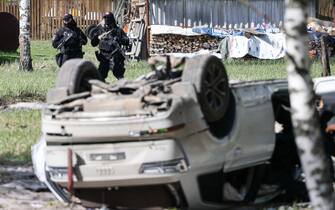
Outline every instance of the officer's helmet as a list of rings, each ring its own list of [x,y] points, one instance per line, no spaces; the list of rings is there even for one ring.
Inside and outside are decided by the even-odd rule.
[[[67,13],[67,14],[64,15],[63,20],[64,24],[67,24],[74,20],[72,15]]]
[[[105,23],[105,27],[110,28],[110,27],[114,27],[116,26],[116,22],[114,16],[112,12],[107,12],[109,13],[105,13],[103,16],[104,21]]]
[[[67,13],[67,14],[64,15],[63,20],[64,25],[68,27],[73,27],[77,26],[77,24],[74,19],[72,15]]]

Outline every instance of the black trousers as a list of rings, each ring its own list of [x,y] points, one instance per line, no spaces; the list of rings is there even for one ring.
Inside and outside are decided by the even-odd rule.
[[[82,52],[77,52],[75,53],[58,53],[56,56],[56,62],[59,67],[60,67],[68,60],[76,58],[83,58],[84,53]]]
[[[115,78],[119,79],[123,79],[125,70],[124,65],[125,58],[121,53],[117,53],[109,59],[108,58],[108,57],[102,54],[100,54],[100,58],[99,59],[100,63],[98,69],[100,73],[103,80],[104,80],[107,78],[109,70],[111,69]]]

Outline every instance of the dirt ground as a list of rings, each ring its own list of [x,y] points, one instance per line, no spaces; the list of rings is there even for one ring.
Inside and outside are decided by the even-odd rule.
[[[47,210],[64,209],[81,210],[86,209],[80,206],[68,206],[56,200],[56,198],[42,185],[38,181],[34,175],[31,166],[21,166],[17,167],[13,166],[0,166],[0,210],[25,210],[40,209]],[[35,190],[29,189],[34,188]],[[37,188],[37,192],[35,191]]]
[[[46,187],[39,182],[33,173],[32,166],[15,166],[1,165],[0,163],[0,210],[24,210],[41,209],[45,210],[64,209],[81,210],[86,209],[80,206],[69,206],[62,203],[57,200],[56,199],[51,192],[48,191]],[[36,103],[20,103],[4,107],[10,109],[40,109],[44,104]]]
[[[68,210],[85,210],[85,208],[78,205],[66,205],[56,200],[56,199],[51,192],[47,191],[46,187],[39,182],[33,173],[32,166],[0,166],[0,210],[34,210],[38,209],[47,210],[57,210],[61,209]],[[297,210],[295,209],[304,210],[310,210],[308,202],[302,205],[296,204],[293,206],[283,206],[274,204],[275,207],[271,207],[271,203],[264,205],[260,205],[240,207],[232,208],[232,210]]]

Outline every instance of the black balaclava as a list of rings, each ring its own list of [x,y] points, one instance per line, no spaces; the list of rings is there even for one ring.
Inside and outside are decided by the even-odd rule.
[[[71,28],[76,27],[77,25],[77,24],[74,19],[72,15],[70,14],[65,14],[63,18],[64,27],[65,26]]]
[[[105,22],[104,28],[107,29],[111,29],[116,27],[116,22],[114,16],[112,12],[107,12],[109,13],[104,14],[103,18]]]

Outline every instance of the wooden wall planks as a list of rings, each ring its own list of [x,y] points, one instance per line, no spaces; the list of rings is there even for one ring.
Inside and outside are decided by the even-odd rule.
[[[92,24],[97,24],[101,19],[103,13],[115,10],[113,2],[117,0],[31,0],[31,33],[32,39],[51,39],[56,30],[62,26],[63,27],[62,18],[65,13],[71,13],[74,17],[77,22],[78,26],[84,30],[88,26]],[[7,12],[12,14],[19,19],[19,0],[0,0],[0,12]]]

